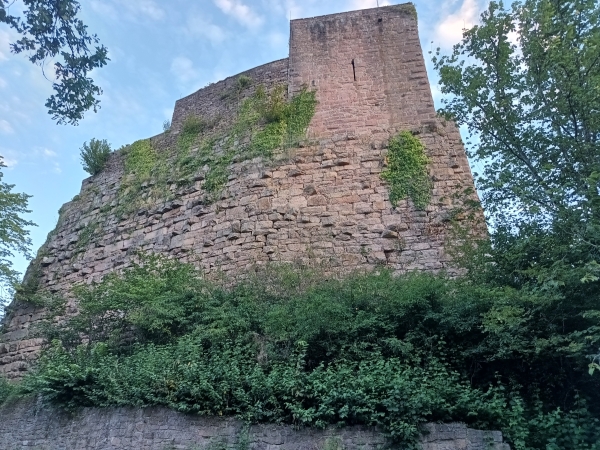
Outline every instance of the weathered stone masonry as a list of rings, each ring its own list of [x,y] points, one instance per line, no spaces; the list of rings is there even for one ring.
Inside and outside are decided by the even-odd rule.
[[[290,426],[272,425],[256,425],[246,428],[243,423],[230,419],[186,415],[159,407],[142,409],[124,408],[82,408],[73,416],[26,401],[0,407],[0,448],[4,450],[30,449],[59,450],[67,449],[88,450],[157,450],[173,449],[192,450],[205,449],[290,450],[377,450],[390,445],[383,434],[372,428],[363,427],[331,428],[324,430],[305,429],[297,430]],[[500,432],[473,430],[461,424],[427,424],[420,442],[422,450],[510,450],[508,444],[504,443]]]
[[[452,268],[444,249],[448,218],[462,201],[455,196],[474,185],[457,127],[436,117],[418,37],[416,16],[413,5],[399,5],[291,21],[290,57],[242,73],[252,79],[252,86],[239,95],[250,96],[260,84],[267,88],[286,83],[291,96],[305,86],[316,91],[318,106],[308,131],[307,145],[281,153],[275,161],[256,159],[232,164],[228,181],[219,199],[210,205],[203,201],[202,177],[192,186],[173,191],[176,198],[120,218],[109,212],[117,205],[123,174],[123,156],[117,151],[102,174],[84,180],[79,198],[64,205],[59,222],[28,274],[39,279],[41,288],[66,296],[75,283],[89,282],[128,265],[137,251],[158,252],[191,262],[208,274],[219,270],[232,277],[266,261],[322,261],[334,270],[369,269],[383,264],[400,273],[412,270],[438,271]],[[428,168],[433,184],[432,199],[425,211],[417,211],[408,199],[393,206],[389,200],[389,189],[379,176],[385,165],[386,142],[401,129],[417,132],[431,161]],[[238,75],[205,88],[176,102],[170,133],[151,138],[155,148],[168,152],[186,117],[196,114],[214,121],[217,130],[223,130],[233,123],[238,102],[231,102]],[[41,341],[28,337],[28,330],[45,312],[23,301],[13,305],[5,320],[0,351],[0,373],[17,378],[37,352]],[[90,234],[89,224],[99,222],[103,226]]]

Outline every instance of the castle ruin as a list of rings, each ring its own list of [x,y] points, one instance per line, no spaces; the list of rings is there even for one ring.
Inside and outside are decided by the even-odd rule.
[[[168,186],[169,196],[123,214],[116,214],[128,176],[123,151],[115,152],[104,171],[83,181],[80,195],[62,207],[59,222],[27,271],[26,282],[44,291],[69,297],[70,288],[77,283],[87,283],[128,266],[138,252],[162,253],[192,263],[206,274],[218,272],[233,277],[266,262],[312,261],[345,271],[373,268],[384,265],[399,273],[415,270],[438,271],[451,268],[451,262],[444,249],[451,215],[465,200],[458,195],[466,191],[475,200],[473,180],[457,126],[437,118],[418,35],[416,12],[411,3],[291,21],[289,57],[254,68],[206,87],[176,102],[170,131],[148,140],[155,152],[171,152],[189,117],[203,117],[211,126],[207,133],[215,135],[234,125],[240,101],[263,89],[267,92],[284,85],[288,99],[307,89],[315,92],[317,105],[304,139],[293,148],[287,148],[270,161],[258,157],[229,163],[222,191],[210,202],[206,201],[204,169],[198,171],[191,184],[179,185],[175,179]],[[410,198],[391,204],[389,186],[380,176],[386,165],[387,142],[401,131],[411,131],[423,144],[429,161],[427,169],[432,185],[430,201],[425,208],[416,208]],[[44,308],[23,300],[15,300],[5,317],[0,342],[0,372],[10,378],[18,378],[39,351],[42,341],[29,335],[29,328],[47,315]]]

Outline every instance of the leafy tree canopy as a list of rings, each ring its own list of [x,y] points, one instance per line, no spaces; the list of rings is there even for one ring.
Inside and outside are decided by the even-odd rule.
[[[99,107],[98,97],[102,91],[87,74],[92,70],[103,66],[108,62],[107,48],[102,45],[95,46],[99,41],[96,35],[88,34],[87,27],[77,16],[80,9],[79,2],[72,0],[23,0],[24,10],[18,15],[14,15],[13,0],[0,0],[0,21],[7,24],[22,37],[10,45],[14,53],[28,52],[31,63],[42,65],[49,59],[56,59],[54,64],[56,79],[53,83],[54,93],[46,102],[49,114],[60,124],[76,124],[82,119],[85,112],[92,108],[96,112]]]
[[[514,3],[509,10],[502,3],[492,2],[481,18],[481,24],[465,31],[463,40],[455,46],[451,55],[434,57],[434,64],[439,73],[442,93],[448,94],[441,112],[468,128],[474,139],[469,148],[470,157],[483,163],[484,171],[477,181],[482,192],[484,205],[490,216],[500,222],[528,220],[548,225],[558,220],[570,219],[574,231],[584,233],[584,223],[600,219],[600,199],[598,190],[600,178],[600,4],[593,0],[528,0]]]
[[[483,165],[483,173],[476,178],[484,206],[493,227],[491,243],[479,243],[488,250],[466,264],[482,263],[471,272],[516,286],[536,285],[544,289],[559,289],[566,298],[598,298],[600,271],[600,69],[600,4],[593,0],[529,0],[514,3],[509,10],[502,3],[492,2],[481,17],[481,24],[465,31],[461,42],[454,46],[452,54],[441,57],[439,50],[433,62],[440,75],[441,91],[447,95],[441,113],[467,126],[472,138],[468,145],[469,156]]]

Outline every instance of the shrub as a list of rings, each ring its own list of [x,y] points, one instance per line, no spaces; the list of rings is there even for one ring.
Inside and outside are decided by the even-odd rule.
[[[549,449],[591,450],[600,439],[600,377],[588,375],[589,356],[595,351],[600,334],[595,305],[573,297],[570,301],[537,289],[501,287],[470,280],[450,280],[440,276],[413,274],[395,277],[385,270],[333,280],[315,270],[296,270],[285,266],[259,273],[228,289],[204,281],[192,266],[158,257],[143,257],[139,263],[92,286],[81,286],[73,292],[79,300],[80,314],[46,332],[54,343],[24,383],[27,392],[40,392],[46,399],[68,408],[85,405],[163,405],[185,412],[220,415],[234,415],[252,422],[279,422],[318,427],[349,424],[379,425],[399,442],[414,442],[421,422],[429,421],[460,421],[487,429],[502,429],[516,450]]]
[[[237,79],[238,86],[238,90],[242,90],[248,87],[253,82],[252,78],[246,75],[239,75]]]
[[[83,166],[83,169],[91,175],[95,175],[99,173],[104,169],[112,151],[110,146],[106,140],[99,140],[92,138],[89,143],[85,142],[84,143],[80,150],[81,161]]]

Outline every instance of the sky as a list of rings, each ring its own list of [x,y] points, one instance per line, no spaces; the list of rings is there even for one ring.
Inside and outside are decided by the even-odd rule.
[[[107,66],[92,72],[91,76],[102,89],[101,108],[97,113],[88,112],[78,126],[56,125],[43,104],[52,93],[51,66],[43,68],[31,64],[23,54],[13,55],[8,45],[18,38],[14,31],[0,23],[0,154],[8,167],[3,169],[4,182],[16,185],[13,191],[30,194],[29,208],[33,211],[24,217],[38,225],[30,229],[34,254],[57,222],[59,208],[79,193],[82,180],[89,176],[82,168],[79,155],[81,145],[92,138],[105,139],[116,149],[125,144],[161,133],[164,120],[170,120],[176,100],[209,84],[262,64],[288,56],[289,20],[374,7],[378,0],[172,0],[167,3],[156,0],[83,0],[80,16],[90,33],[97,34],[102,44],[108,48],[110,61]],[[438,47],[447,52],[461,39],[463,29],[475,24],[487,3],[483,0],[414,0],[418,15],[420,36],[436,106],[440,106],[440,94],[428,52]],[[23,273],[29,261],[18,255],[12,260],[15,269]],[[17,0],[9,11],[14,15],[22,9],[22,3]],[[379,0],[379,6],[406,2],[395,0]]]

